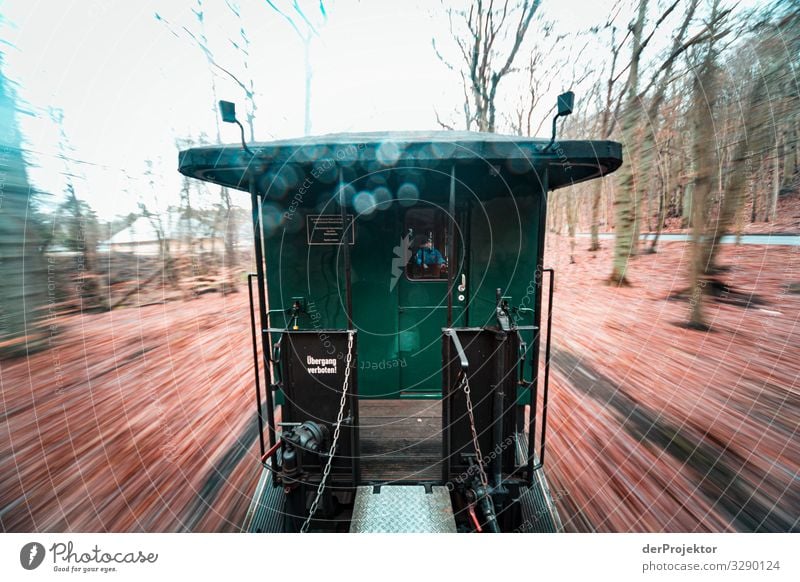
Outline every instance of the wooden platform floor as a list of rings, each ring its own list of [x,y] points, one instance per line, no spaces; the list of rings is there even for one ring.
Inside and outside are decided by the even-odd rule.
[[[360,400],[359,406],[362,482],[384,482],[437,481],[442,479],[442,439],[441,400]]]

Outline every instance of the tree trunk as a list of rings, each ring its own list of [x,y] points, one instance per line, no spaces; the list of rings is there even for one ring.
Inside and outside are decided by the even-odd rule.
[[[635,233],[637,210],[636,157],[635,152],[637,139],[636,130],[638,123],[638,81],[642,34],[647,8],[647,0],[639,0],[638,16],[632,29],[633,37],[633,47],[628,80],[628,91],[622,121],[623,142],[626,148],[626,163],[622,167],[621,185],[615,199],[616,231],[612,274],[610,278],[612,283],[627,284],[626,270],[629,257],[637,253],[635,247],[638,243]]]
[[[644,210],[646,219],[647,230],[650,234],[654,229],[652,223],[652,202],[653,180],[651,180],[648,188],[646,192],[645,199],[646,202]]]
[[[726,191],[723,198],[716,227],[709,238],[704,260],[706,274],[717,272],[716,258],[721,238],[730,231],[743,205],[751,166],[749,162],[752,158],[752,151],[761,149],[765,142],[764,135],[766,127],[767,88],[763,79],[758,79],[751,88],[745,104],[744,117],[743,138],[739,140],[731,158],[731,172],[726,185]],[[753,208],[751,212],[754,218],[756,210],[756,188],[753,188]]]
[[[225,244],[224,249],[224,269],[226,273],[224,285],[226,293],[237,291],[236,270],[235,244],[236,228],[236,223],[232,209],[232,204],[229,192],[227,188],[223,188],[222,195],[223,202],[225,226],[224,231]]]
[[[694,182],[689,182],[684,191],[682,208],[683,228],[692,228],[692,218],[693,214],[692,212],[693,202]]]
[[[780,172],[780,166],[781,158],[780,151],[781,149],[779,141],[776,139],[774,150],[774,157],[772,183],[772,189],[769,204],[767,219],[768,222],[774,222],[777,217],[777,203],[781,185]]]
[[[798,140],[800,136],[796,126],[794,131],[790,133],[788,127],[783,136],[784,149],[788,146],[788,153],[784,152],[784,162],[782,187],[786,188],[790,188],[795,174],[798,167]]]
[[[692,231],[692,259],[690,267],[690,313],[689,326],[695,329],[708,329],[705,319],[703,307],[703,294],[706,283],[703,275],[705,271],[703,242],[704,226],[703,228],[704,209],[703,198],[697,197],[693,206],[692,219],[693,224]]]
[[[752,180],[751,195],[752,203],[750,219],[751,224],[755,223],[757,219],[758,186],[758,170],[756,169],[752,174]]]
[[[578,211],[578,207],[575,194],[570,187],[570,191],[566,194],[566,203],[567,225],[570,242],[570,263],[575,264],[576,227]]]
[[[592,196],[591,207],[591,239],[589,251],[596,251],[600,249],[599,236],[599,218],[603,186],[603,180],[598,178],[595,182],[595,188]]]
[[[650,245],[648,252],[652,254],[657,252],[657,246],[664,223],[665,219],[665,213],[667,190],[666,184],[664,183],[663,179],[660,180],[659,195],[659,203],[655,233]]]
[[[706,284],[705,275],[707,264],[707,255],[705,235],[705,226],[708,202],[710,197],[713,179],[711,174],[713,165],[713,150],[706,145],[713,139],[713,125],[710,118],[711,114],[703,102],[703,92],[712,92],[713,73],[706,71],[698,78],[694,102],[695,114],[695,144],[694,149],[697,168],[692,198],[691,220],[692,248],[690,271],[690,313],[689,326],[695,329],[708,329],[703,310],[703,295]],[[707,84],[699,79],[708,80]]]
[[[710,38],[705,55],[699,64],[693,85],[692,117],[694,137],[693,152],[696,168],[692,205],[692,258],[690,268],[690,308],[689,327],[702,330],[708,329],[703,310],[703,298],[710,253],[714,246],[714,237],[706,232],[706,224],[709,204],[718,172],[719,157],[716,148],[712,147],[715,138],[713,117],[716,110],[719,91],[718,85],[719,79],[716,48],[714,44],[714,36],[718,23],[718,11],[719,0],[714,0],[709,26]]]

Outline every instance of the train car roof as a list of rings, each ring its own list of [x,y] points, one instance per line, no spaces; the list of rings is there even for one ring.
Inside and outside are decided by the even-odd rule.
[[[179,171],[186,176],[246,191],[250,177],[288,165],[301,167],[309,173],[320,167],[345,166],[365,175],[377,169],[398,166],[443,169],[453,163],[458,167],[471,162],[509,168],[515,173],[548,170],[548,183],[551,190],[593,179],[614,172],[622,163],[621,144],[611,141],[572,140],[558,141],[545,153],[548,140],[488,133],[459,131],[417,131],[401,132],[341,133],[249,144],[252,156],[243,149],[241,144],[216,145],[197,147],[179,152]]]

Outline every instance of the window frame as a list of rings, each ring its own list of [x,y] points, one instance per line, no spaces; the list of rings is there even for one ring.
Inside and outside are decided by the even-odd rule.
[[[445,211],[436,207],[427,208],[423,207],[412,207],[405,210],[403,218],[403,226],[404,238],[410,230],[409,223],[409,217],[416,213],[428,212],[433,213],[433,223],[434,233],[441,226],[444,230],[442,239],[446,250],[448,217]],[[415,258],[417,250],[422,247],[418,247],[413,250],[408,249],[409,254],[408,258],[403,266],[404,278],[410,282],[447,282],[449,279],[448,275],[436,277],[413,277],[409,275],[409,266]],[[440,251],[444,259],[448,269],[450,268],[449,259],[446,252]],[[456,249],[456,263],[459,249],[457,241],[455,241]],[[434,234],[434,248],[438,248],[435,241],[436,235]],[[437,225],[437,219],[442,221]]]

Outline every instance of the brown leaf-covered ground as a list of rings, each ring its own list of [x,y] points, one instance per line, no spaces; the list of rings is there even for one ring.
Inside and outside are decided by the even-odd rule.
[[[798,441],[800,348],[800,247],[725,247],[721,259],[733,268],[724,278],[738,291],[756,293],[765,302],[749,309],[722,302],[707,303],[712,332],[704,333],[683,328],[689,304],[668,297],[684,287],[688,248],[685,243],[664,243],[659,254],[641,256],[631,263],[632,288],[605,286],[610,264],[610,248],[591,254],[582,250],[569,265],[566,240],[555,238],[548,248],[548,262],[558,267],[547,469],[553,491],[568,531],[667,531],[790,530],[798,528],[800,445]],[[241,525],[258,472],[247,292],[228,295],[207,294],[193,300],[121,309],[106,313],[59,315],[53,322],[52,348],[25,358],[0,362],[0,526],[6,531],[236,531]]]
[[[568,531],[709,531],[797,530],[800,504],[800,441],[797,434],[800,423],[800,293],[800,247],[724,246],[720,262],[732,267],[722,278],[738,293],[755,294],[765,303],[745,309],[724,301],[705,301],[710,333],[685,329],[689,302],[668,299],[686,287],[689,244],[665,243],[657,255],[643,255],[630,262],[631,288],[607,286],[612,240],[598,253],[579,252],[575,264],[569,264],[567,241],[555,238],[548,250],[548,261],[559,266],[554,312],[553,389],[550,413],[548,474]]]
[[[4,531],[235,531],[243,517],[259,470],[253,412],[255,408],[247,294],[242,292],[229,295],[204,295],[192,301],[168,303],[95,314],[58,316],[53,348],[24,359],[2,362],[2,413],[0,428],[0,518]]]

